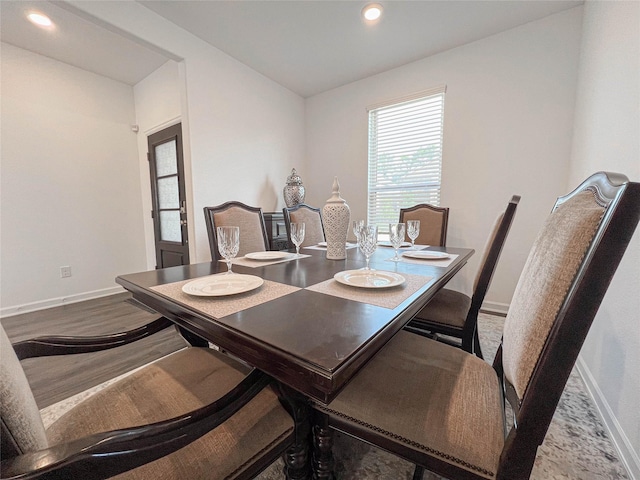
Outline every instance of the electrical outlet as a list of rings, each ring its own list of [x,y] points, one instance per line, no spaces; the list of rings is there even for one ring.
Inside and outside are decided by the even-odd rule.
[[[61,266],[60,269],[60,274],[61,278],[67,278],[72,276],[71,269],[71,267],[69,266]]]

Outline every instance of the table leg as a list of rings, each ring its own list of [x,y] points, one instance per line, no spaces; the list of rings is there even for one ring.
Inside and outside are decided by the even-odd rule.
[[[315,411],[314,424],[312,428],[313,436],[313,449],[312,458],[313,480],[334,480],[333,472],[334,462],[332,451],[334,436],[334,431],[329,425],[327,416]]]
[[[310,470],[309,443],[311,420],[311,410],[309,405],[307,399],[284,385],[278,384],[275,388],[283,405],[292,416],[295,422],[296,436],[294,444],[286,450],[282,457],[285,465],[283,471],[287,480],[306,480],[310,479]]]

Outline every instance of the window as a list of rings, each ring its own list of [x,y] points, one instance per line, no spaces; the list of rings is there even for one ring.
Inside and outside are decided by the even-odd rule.
[[[444,101],[445,87],[441,86],[409,97],[379,105],[369,107],[368,186],[368,223],[378,225],[380,233],[388,233],[388,224],[397,222],[399,218],[399,210],[420,203],[427,203],[438,206],[440,201]]]

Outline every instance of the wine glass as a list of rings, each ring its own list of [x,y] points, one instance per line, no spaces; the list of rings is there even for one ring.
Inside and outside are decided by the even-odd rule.
[[[375,251],[377,247],[378,237],[378,231],[377,226],[373,225],[365,225],[360,229],[358,239],[358,244],[360,249],[365,256],[366,262],[365,270],[371,270],[369,266],[369,261],[370,257]]]
[[[390,260],[397,262],[401,260],[399,254],[399,250],[405,238],[405,223],[395,223],[393,224],[389,224],[390,242],[393,247],[395,251],[395,255]]]
[[[360,231],[364,225],[364,220],[354,220],[352,223],[352,228],[356,239],[356,243],[359,243],[359,239]]]
[[[217,228],[217,233],[218,249],[220,253],[224,258],[226,262],[228,270],[227,269],[227,274],[232,274],[232,260],[237,254],[239,250],[239,227],[235,226],[222,226]]]
[[[305,232],[305,223],[290,223],[290,232],[291,240],[294,244],[296,248],[296,254],[297,258],[300,255],[299,250],[300,250],[300,246],[304,240]]]
[[[415,239],[419,236],[420,228],[420,220],[408,220],[406,223],[407,234],[411,240],[412,247],[411,248],[415,250]]]

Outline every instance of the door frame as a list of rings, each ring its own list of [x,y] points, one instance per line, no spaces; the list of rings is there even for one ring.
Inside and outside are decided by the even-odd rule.
[[[193,232],[191,228],[190,202],[188,200],[187,190],[188,182],[186,177],[183,123],[178,119],[157,127],[146,133],[145,143],[148,167],[147,171],[149,175],[147,184],[150,188],[152,225],[153,235],[152,240],[155,264],[155,268],[160,268],[162,261],[161,251],[176,251],[183,255],[182,264],[189,264],[192,253],[190,237]],[[182,245],[176,247],[176,242],[169,242],[161,240],[159,216],[159,203],[155,185],[156,179],[156,165],[151,160],[151,151],[153,146],[171,141],[174,138],[176,142],[177,166]],[[168,247],[163,250],[163,246]]]

